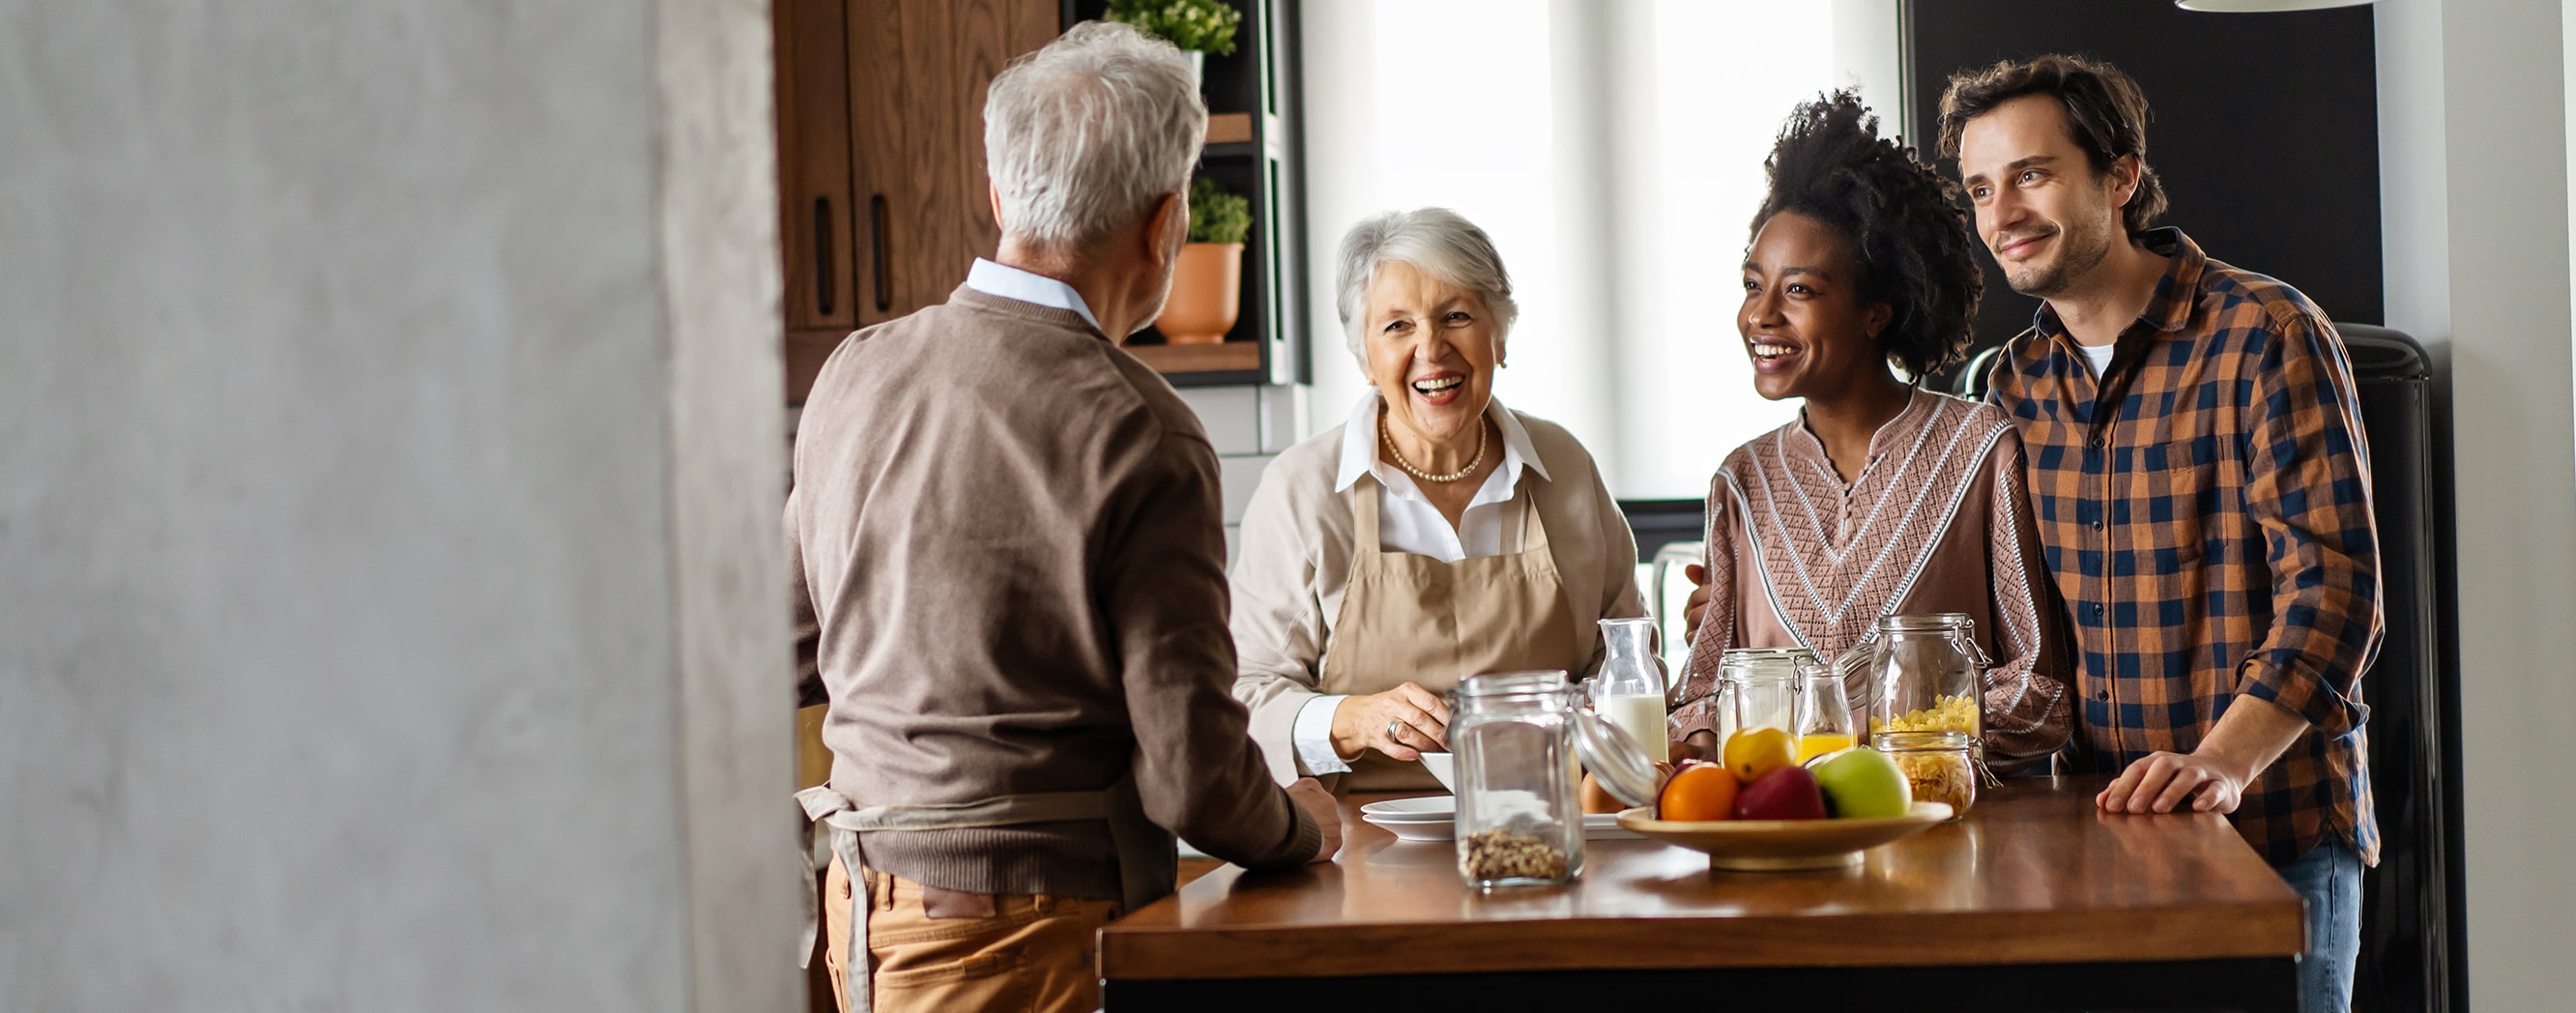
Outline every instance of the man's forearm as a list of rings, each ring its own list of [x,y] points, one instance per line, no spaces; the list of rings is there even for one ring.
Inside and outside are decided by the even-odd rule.
[[[2230,773],[2236,775],[2240,784],[2247,783],[2281,756],[2311,726],[2305,718],[2271,701],[2240,694],[2234,698],[2227,710],[2193,753],[2217,763]]]

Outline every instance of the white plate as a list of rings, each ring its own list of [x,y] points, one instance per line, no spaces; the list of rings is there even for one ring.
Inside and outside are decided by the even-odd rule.
[[[1428,821],[1391,822],[1374,815],[1363,814],[1362,820],[1387,830],[1401,840],[1435,842],[1454,840],[1454,819],[1444,818]]]
[[[1361,806],[1362,820],[1394,833],[1399,839],[1411,841],[1445,841],[1454,839],[1455,798],[1450,796],[1430,797],[1373,802]],[[1618,826],[1616,814],[1587,814],[1584,819],[1586,840],[1638,839],[1642,835]]]
[[[1361,808],[1363,817],[1379,823],[1397,823],[1448,822],[1455,818],[1455,796],[1430,796],[1417,798],[1386,800],[1364,804]]]
[[[1593,840],[1643,839],[1643,835],[1619,826],[1616,813],[1594,813],[1585,815],[1585,839]]]

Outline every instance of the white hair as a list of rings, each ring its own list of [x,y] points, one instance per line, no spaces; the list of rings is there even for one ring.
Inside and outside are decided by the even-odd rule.
[[[1477,294],[1496,326],[1495,340],[1498,356],[1517,314],[1508,272],[1487,233],[1450,209],[1433,207],[1409,211],[1386,211],[1359,222],[1347,232],[1339,247],[1336,306],[1351,351],[1366,373],[1367,361],[1362,339],[1366,294],[1382,264],[1404,262],[1440,281]]]
[[[1137,220],[1166,195],[1184,192],[1204,140],[1207,112],[1190,65],[1176,47],[1122,24],[1085,21],[1038,50],[1017,59],[992,81],[984,112],[987,173],[999,191],[1002,231],[1045,249],[1080,249]]]

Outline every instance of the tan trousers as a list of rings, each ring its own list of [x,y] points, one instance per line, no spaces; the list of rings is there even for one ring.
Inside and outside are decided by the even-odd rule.
[[[923,886],[902,878],[862,869],[875,882],[876,906],[870,918],[868,945],[876,965],[871,993],[878,1013],[925,1011],[1028,1011],[1088,1013],[1100,1007],[1099,984],[1093,956],[1098,928],[1122,914],[1116,901],[1036,895],[995,895],[990,915],[934,917],[925,907]],[[836,857],[827,872],[823,894],[826,957],[838,1009],[848,1011],[843,963],[851,922],[852,882]]]

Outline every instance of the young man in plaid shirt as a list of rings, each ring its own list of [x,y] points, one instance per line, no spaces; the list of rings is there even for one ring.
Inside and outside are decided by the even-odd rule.
[[[2096,801],[2110,812],[2222,812],[2305,898],[2310,949],[2299,970],[2303,1010],[2346,1010],[2358,940],[2361,866],[2378,860],[2359,677],[2376,652],[2382,628],[2367,449],[2346,353],[2326,314],[2287,284],[2210,259],[2177,228],[2150,229],[2165,200],[2145,157],[2146,102],[2133,80],[2107,64],[2054,55],[1955,75],[1941,104],[1940,147],[1958,161],[1980,236],[2016,291],[2046,300],[2031,329],[2012,340],[1991,375],[1992,402],[2013,416],[2027,450],[2029,488],[2049,567],[2069,608],[2081,655],[2078,747],[2088,768],[2119,775]]]

